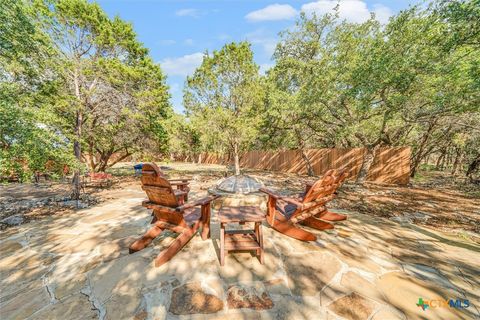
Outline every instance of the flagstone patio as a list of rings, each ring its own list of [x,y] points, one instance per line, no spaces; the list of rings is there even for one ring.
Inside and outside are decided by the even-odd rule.
[[[318,241],[305,243],[286,237],[264,226],[266,254],[264,266],[249,253],[229,254],[223,268],[218,263],[219,228],[213,213],[211,240],[203,241],[198,235],[168,263],[156,269],[152,260],[160,250],[172,240],[173,234],[164,234],[145,250],[129,255],[127,246],[147,229],[151,218],[149,211],[140,205],[145,195],[138,184],[131,184],[126,187],[109,190],[109,200],[89,208],[59,216],[52,216],[1,231],[0,286],[0,319],[285,319],[472,319],[480,317],[480,246],[410,224],[402,224],[378,217],[342,211],[349,215],[348,221],[337,223],[335,229],[327,232],[318,232]],[[416,305],[419,299],[467,299],[471,304],[467,309],[443,308],[429,308],[425,311]],[[192,187],[191,198],[200,198],[207,193],[200,183]]]

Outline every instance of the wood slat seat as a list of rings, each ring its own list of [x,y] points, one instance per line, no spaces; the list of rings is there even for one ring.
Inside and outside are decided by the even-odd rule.
[[[298,206],[292,203],[279,199],[276,204],[276,209],[280,212],[288,219],[290,219],[295,212],[297,210]]]
[[[201,208],[199,207],[195,207],[187,209],[184,212],[183,217],[187,223],[188,224],[192,224],[200,219],[202,215],[201,212]]]

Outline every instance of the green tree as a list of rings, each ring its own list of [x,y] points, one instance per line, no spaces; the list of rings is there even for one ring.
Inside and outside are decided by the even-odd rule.
[[[79,164],[86,153],[91,170],[106,170],[110,156],[116,152],[124,151],[120,158],[126,157],[147,141],[166,139],[161,120],[169,108],[167,87],[165,83],[165,78],[159,67],[150,60],[147,49],[138,41],[131,25],[117,17],[110,19],[96,3],[90,3],[85,0],[60,0],[53,3],[46,2],[39,5],[38,10],[42,13],[41,20],[43,28],[51,37],[56,50],[55,61],[55,71],[61,87],[60,93],[52,109],[58,116],[56,125],[61,126],[67,137],[73,141],[74,154]],[[77,167],[74,174],[72,198],[79,198],[79,179],[80,171]],[[87,148],[87,152],[82,153],[82,145]]]
[[[116,61],[105,66],[103,70],[98,73],[102,78],[89,107],[91,111],[84,122],[85,136],[83,143],[84,150],[82,154],[88,164],[91,171],[103,171],[135,153],[153,153],[158,154],[167,152],[168,138],[165,126],[165,119],[170,116],[171,110],[168,100],[169,96],[165,82],[165,78],[158,65],[154,64],[149,58],[146,57],[139,61],[127,66],[120,64]],[[115,160],[110,161],[113,155]]]
[[[256,138],[258,125],[260,120],[258,111],[263,101],[262,96],[262,88],[257,66],[253,60],[253,54],[247,42],[226,44],[220,51],[214,51],[211,55],[205,54],[201,66],[195,70],[194,74],[187,78],[184,94],[184,105],[191,122],[200,131],[202,144],[206,150],[213,149],[219,151],[228,151],[234,158],[236,176],[240,174],[239,158],[242,151],[246,150]]]
[[[195,155],[201,151],[200,133],[184,115],[174,113],[168,120],[166,125],[169,138],[168,150],[170,155],[171,160],[181,158],[187,161],[195,161]]]
[[[5,0],[0,3],[0,175],[5,176],[16,174],[23,180],[32,176],[36,171],[45,172],[47,163],[52,161],[57,164],[57,170],[61,171],[62,164],[72,164],[72,159],[66,152],[70,146],[67,139],[54,127],[50,126],[48,122],[54,115],[44,108],[56,91],[55,81],[50,77],[48,61],[52,53],[50,37],[40,29],[37,23],[35,10],[26,2],[22,1]]]
[[[298,148],[309,147],[363,147],[367,149],[357,182],[364,182],[377,149],[382,146],[412,145],[412,176],[420,163],[447,141],[453,141],[447,137],[459,127],[453,125],[460,116],[478,112],[479,92],[478,83],[479,75],[478,32],[478,21],[471,18],[478,15],[469,0],[459,5],[448,5],[440,11],[431,6],[425,9],[414,7],[391,18],[387,25],[382,26],[373,18],[361,24],[350,23],[338,20],[338,15],[311,16],[301,15],[295,27],[284,32],[275,52],[276,66],[268,75],[274,90],[269,90],[270,100],[266,112],[271,119],[266,122],[272,136],[280,135]],[[295,132],[300,132],[307,143],[295,138]],[[459,36],[452,35],[452,30],[458,30]]]

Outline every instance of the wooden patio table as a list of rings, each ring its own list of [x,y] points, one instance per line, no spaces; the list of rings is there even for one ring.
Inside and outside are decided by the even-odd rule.
[[[262,265],[264,261],[263,253],[263,244],[262,223],[265,219],[265,213],[257,207],[251,206],[242,206],[238,207],[222,207],[219,211],[219,217],[221,229],[220,236],[220,263],[223,267],[225,258],[225,253],[232,251],[255,251],[258,258]],[[254,229],[240,230],[226,230],[226,225],[230,223],[237,223],[241,224],[250,223],[254,223]]]

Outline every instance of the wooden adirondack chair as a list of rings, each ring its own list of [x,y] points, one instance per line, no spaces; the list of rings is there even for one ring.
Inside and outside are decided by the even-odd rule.
[[[268,194],[267,217],[267,221],[272,228],[286,235],[302,241],[316,241],[316,236],[298,226],[299,224],[320,230],[333,229],[334,227],[331,223],[321,220],[334,221],[345,220],[347,216],[329,212],[325,205],[335,197],[335,192],[347,177],[346,171],[329,170],[324,176],[313,184],[306,186],[306,192],[298,196],[288,197],[282,196],[272,191],[262,187],[260,191]]]
[[[202,228],[201,239],[206,240],[210,235],[210,202],[218,197],[211,196],[189,203],[184,203],[185,191],[172,188],[172,184],[161,175],[154,164],[149,163],[143,165],[141,178],[142,188],[146,193],[149,199],[142,202],[143,206],[153,210],[152,227],[140,238],[133,243],[129,248],[130,253],[136,252],[143,249],[151,243],[153,239],[160,235],[163,230],[167,229],[180,234],[168,247],[159,254],[155,260],[155,266],[157,267],[168,261],[178,252],[182,249],[200,228]]]

